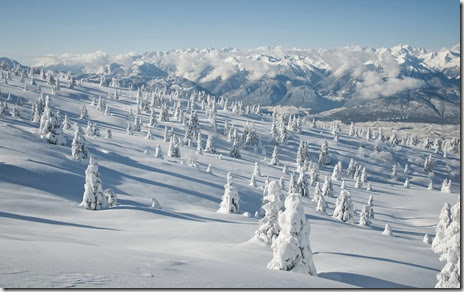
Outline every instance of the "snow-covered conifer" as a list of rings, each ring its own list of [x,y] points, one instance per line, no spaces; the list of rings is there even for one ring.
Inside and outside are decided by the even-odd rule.
[[[231,175],[229,171],[227,178],[227,182],[224,186],[225,189],[220,206],[217,212],[220,213],[238,213],[239,211],[240,200],[237,189],[236,188],[233,184],[233,180]]]
[[[201,133],[198,133],[197,144],[197,146],[196,153],[200,155],[203,155],[202,141],[201,137]]]
[[[207,173],[212,173],[212,169],[211,164],[208,164],[208,166],[206,170]]]
[[[321,148],[319,154],[319,167],[330,164],[330,158],[328,149],[328,145],[327,140],[324,140],[321,146]]]
[[[296,193],[297,191],[297,183],[296,181],[294,172],[292,172],[290,176],[289,183],[288,191],[289,195],[291,193]]]
[[[372,191],[372,189],[371,182],[368,182],[366,189],[368,191]]]
[[[106,197],[103,192],[101,179],[100,174],[98,170],[98,165],[95,161],[91,155],[89,162],[89,164],[85,172],[86,175],[84,189],[83,200],[80,206],[84,206],[86,209],[93,210],[97,210],[104,209],[108,208],[108,202]]]
[[[394,164],[392,169],[391,178],[392,179],[396,181],[398,180],[397,172],[396,168],[396,164]]]
[[[309,182],[307,176],[303,170],[300,170],[299,175],[297,182],[297,189],[299,194],[303,197],[309,197]]]
[[[352,223],[353,221],[354,213],[354,209],[350,193],[349,192],[345,190],[341,190],[340,194],[336,201],[335,209],[334,210],[333,217],[344,222]]]
[[[62,124],[58,114],[53,108],[50,100],[48,96],[47,96],[45,104],[45,108],[40,121],[40,127],[39,131],[41,135],[41,139],[45,139],[48,143],[52,144],[61,145],[66,145],[66,139],[63,133]]]
[[[429,190],[433,190],[433,180],[431,179],[430,178],[429,183],[427,189]]]
[[[346,183],[344,179],[343,179],[341,183],[340,189],[343,189],[341,190],[346,189]]]
[[[374,218],[374,212],[373,201],[373,197],[374,196],[370,195],[366,206],[367,206],[367,213],[369,218]]]
[[[333,188],[331,180],[331,179],[327,177],[329,176],[325,176],[323,185],[321,191],[322,195],[324,196],[328,196],[332,197],[333,195]]]
[[[254,167],[253,175],[260,177],[262,176],[261,173],[260,167],[258,163],[259,162],[255,162]]]
[[[274,180],[268,184],[267,192],[263,199],[263,204],[262,209],[265,211],[264,216],[259,222],[259,227],[255,233],[255,237],[267,244],[271,244],[279,234],[280,228],[277,223],[279,212],[283,210],[284,204],[284,197],[282,193],[281,189],[278,183]]]
[[[362,210],[360,215],[359,224],[359,225],[363,226],[367,226],[370,225],[370,222],[367,210],[367,205],[363,205]]]
[[[113,189],[106,189],[104,192],[105,197],[107,198],[108,206],[110,208],[116,207],[117,205],[117,198],[116,194],[111,190]]]
[[[277,146],[275,146],[273,151],[272,156],[270,163],[272,165],[277,165],[279,164],[278,155],[278,150]]]
[[[332,179],[338,181],[341,179],[341,175],[340,173],[341,171],[339,167],[341,166],[338,164],[337,163],[334,167],[332,175]]]
[[[216,148],[214,142],[213,137],[212,135],[208,135],[208,139],[207,137],[205,152],[210,153],[216,153]]]
[[[410,188],[409,178],[407,177],[406,177],[403,187],[406,188]]]
[[[89,118],[87,109],[85,105],[83,105],[82,108],[80,115],[80,119],[83,120],[87,120]]]
[[[155,152],[154,157],[157,158],[163,159],[164,158],[161,148],[159,144],[157,144],[155,150]]]
[[[82,131],[79,126],[75,131],[75,134],[72,143],[72,155],[73,159],[78,160],[86,159],[88,156],[88,150],[84,140],[81,133]]]
[[[238,146],[236,141],[234,141],[233,144],[233,146],[230,152],[230,155],[231,157],[240,159],[241,158],[241,154]]]
[[[299,194],[289,194],[285,201],[285,211],[281,213],[278,218],[278,224],[281,228],[281,232],[271,246],[273,250],[273,258],[267,267],[271,269],[287,271],[292,271],[312,275],[318,275],[312,259],[312,253],[309,242],[310,230],[309,224],[305,216],[303,205]]]
[[[385,226],[384,231],[383,230],[382,234],[388,236],[393,236],[393,235],[390,224],[387,223]]]

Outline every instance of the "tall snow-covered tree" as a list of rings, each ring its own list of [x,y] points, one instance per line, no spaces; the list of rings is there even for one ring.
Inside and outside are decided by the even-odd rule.
[[[213,137],[212,135],[208,135],[208,139],[207,137],[205,152],[210,153],[216,153],[216,148],[214,142]]]
[[[277,165],[279,164],[278,155],[278,150],[277,146],[275,146],[273,151],[271,160],[270,164],[273,165]]]
[[[80,115],[80,119],[83,120],[87,120],[89,118],[87,109],[85,105],[83,105],[82,108]]]
[[[367,209],[368,208],[366,204],[362,207],[361,215],[360,213],[359,225],[363,226],[367,226],[370,225],[370,222]]]
[[[328,196],[332,197],[333,195],[333,188],[331,180],[331,179],[327,177],[329,176],[325,176],[323,185],[321,191],[322,195],[324,196]]]
[[[460,224],[461,226],[460,201],[460,197],[458,197],[458,201],[451,209],[451,222],[447,228],[446,227],[444,242],[446,243],[440,256],[440,261],[446,261],[446,264],[437,276],[438,281],[435,288],[460,288],[461,282],[460,267],[461,251],[460,247],[461,239]]]
[[[391,178],[392,179],[396,181],[398,180],[397,172],[396,168],[396,164],[394,164],[392,169]]]
[[[303,197],[309,197],[309,182],[307,176],[303,170],[302,170],[299,172],[299,176],[297,182],[297,189],[299,194]]]
[[[84,189],[83,200],[80,206],[84,206],[86,209],[93,210],[97,210],[104,209],[108,208],[108,204],[107,199],[103,192],[102,184],[99,171],[98,170],[98,165],[91,155],[89,162],[89,164],[85,172],[86,175]]]
[[[269,184],[267,189],[267,193],[265,197],[263,197],[263,205],[262,207],[265,212],[263,218],[259,222],[259,227],[255,233],[255,237],[269,245],[275,240],[279,234],[280,228],[277,222],[279,213],[283,210],[285,197],[283,195],[280,187],[278,183],[273,179]]]
[[[451,207],[449,203],[445,202],[440,212],[438,220],[438,223],[436,227],[436,233],[434,238],[432,242],[432,250],[436,253],[441,253],[443,252],[446,245],[445,238],[445,234],[446,230],[451,222]]]
[[[225,189],[220,206],[217,212],[220,213],[238,213],[239,211],[240,204],[240,200],[237,189],[236,188],[233,184],[233,180],[231,175],[232,174],[228,173],[227,178],[227,182],[224,186]]]
[[[63,133],[62,124],[58,114],[53,108],[50,100],[47,95],[44,111],[41,118],[40,123],[40,128],[39,130],[41,139],[45,139],[48,143],[58,145],[66,145],[66,139]]]
[[[72,155],[73,159],[78,160],[86,159],[88,156],[88,150],[83,137],[81,133],[82,129],[81,130],[79,126],[75,131],[75,134],[72,143]]]
[[[344,222],[352,223],[353,221],[354,213],[354,209],[350,193],[349,192],[345,190],[341,190],[340,194],[336,201],[335,209],[334,210],[333,217]]]
[[[254,166],[253,175],[260,177],[262,176],[261,174],[261,170],[259,165],[258,162],[255,162]]]
[[[309,224],[305,216],[303,204],[298,194],[289,194],[285,200],[285,211],[281,213],[278,218],[278,224],[281,228],[279,235],[274,241],[271,246],[273,253],[273,258],[267,267],[271,269],[287,271],[292,271],[312,275],[318,275],[312,257],[312,253],[309,242],[310,232]]]
[[[319,154],[319,167],[323,166],[324,165],[329,165],[330,163],[330,158],[328,149],[328,145],[327,140],[324,140],[321,146],[321,148]]]

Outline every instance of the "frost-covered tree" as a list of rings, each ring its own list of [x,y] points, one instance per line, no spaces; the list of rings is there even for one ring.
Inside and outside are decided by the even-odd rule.
[[[154,157],[157,158],[163,159],[164,158],[163,153],[159,144],[157,144],[155,150],[155,152]]]
[[[356,167],[356,163],[353,159],[352,157],[350,160],[350,161],[347,171],[347,176],[351,178],[353,178],[355,173]]]
[[[230,152],[230,155],[231,157],[240,159],[241,158],[241,154],[239,148],[237,144],[238,143],[234,141],[233,144],[233,146]]]
[[[255,162],[254,166],[253,175],[260,177],[262,176],[261,173],[260,167],[258,163],[259,162]]]
[[[354,136],[355,130],[354,131],[354,126],[353,122],[351,122],[349,132],[349,136],[352,136],[350,137]]]
[[[391,178],[392,179],[396,181],[398,180],[397,172],[396,168],[396,164],[394,164],[392,169]]]
[[[239,211],[240,200],[237,189],[236,188],[233,184],[233,180],[231,175],[230,172],[227,175],[227,182],[224,186],[225,189],[220,206],[217,212],[220,213],[238,213]]]
[[[212,173],[212,169],[211,164],[208,164],[208,166],[206,170],[207,173]]]
[[[278,150],[277,146],[275,146],[273,151],[271,160],[270,164],[273,165],[277,165],[279,164],[278,155]]]
[[[265,211],[264,216],[259,222],[259,227],[255,233],[255,237],[269,245],[275,240],[279,234],[280,228],[277,222],[279,213],[283,210],[285,197],[283,195],[280,187],[278,183],[274,180],[269,183],[266,196],[263,197],[263,204],[262,209]]]
[[[323,166],[324,165],[329,165],[330,163],[330,158],[328,149],[328,145],[327,140],[324,140],[321,146],[321,148],[319,154],[319,167]]]
[[[430,178],[429,183],[427,189],[429,190],[433,190],[433,180],[431,179]]]
[[[406,188],[410,188],[410,184],[409,179],[410,178],[406,177],[403,187]]]
[[[370,225],[370,222],[367,209],[367,205],[365,203],[362,208],[361,215],[360,213],[359,225],[363,226],[367,226]]]
[[[87,109],[85,105],[83,105],[82,108],[80,115],[80,119],[83,120],[87,120],[89,118]]]
[[[252,176],[251,175],[249,186],[255,187],[255,188],[257,187],[256,178],[255,180],[255,176],[253,173]]]
[[[355,183],[354,188],[358,189],[362,188],[362,181],[360,176],[357,176]]]
[[[303,197],[309,197],[309,183],[308,178],[304,171],[302,170],[300,170],[299,175],[297,182],[297,189],[299,194]]]
[[[368,182],[366,189],[368,191],[372,191],[372,187],[371,182]]]
[[[202,144],[201,134],[199,132],[198,134],[197,142],[197,146],[196,153],[202,155],[203,155],[203,151]]]
[[[361,182],[367,182],[367,172],[366,167],[364,167],[362,168],[361,177]]]
[[[329,176],[325,176],[323,185],[321,191],[323,196],[328,196],[332,197],[333,195],[333,186],[330,178],[327,177]]]
[[[116,207],[117,205],[117,195],[111,190],[113,189],[106,189],[104,192],[105,197],[107,198],[108,206],[110,208]]]
[[[393,235],[390,224],[387,223],[385,226],[384,231],[383,230],[382,234],[388,236],[393,236]]]
[[[447,228],[446,227],[444,242],[446,243],[440,256],[440,261],[446,261],[446,264],[437,276],[438,281],[435,288],[460,288],[461,279],[460,272],[460,267],[461,251],[460,247],[461,239],[460,225],[461,221],[460,206],[460,197],[458,197],[458,201],[451,209],[451,222]]]
[[[349,192],[345,190],[341,190],[340,194],[336,201],[333,217],[344,222],[352,223],[353,222],[354,214],[354,209],[350,193]]]
[[[288,191],[289,195],[291,193],[297,193],[297,183],[296,181],[294,172],[292,172],[290,176],[289,183]]]
[[[175,135],[174,135],[172,136],[171,137],[170,142],[168,150],[168,154],[166,154],[170,157],[180,157],[179,145],[178,144],[180,143],[176,143],[176,139],[177,140]]]
[[[279,132],[278,134],[277,126],[275,118],[274,118],[272,122],[271,131],[271,142],[275,144],[279,143],[280,141]]]
[[[73,159],[78,160],[86,159],[88,156],[88,150],[83,137],[81,133],[82,129],[81,130],[79,126],[78,128],[76,128],[74,137],[72,143],[72,155]]]
[[[326,213],[327,205],[327,204],[325,200],[324,196],[319,195],[317,198],[316,203],[316,211],[323,213]]]
[[[292,271],[312,275],[318,275],[312,259],[312,253],[309,242],[310,232],[309,224],[305,216],[303,204],[298,194],[289,194],[285,201],[285,211],[281,213],[278,218],[278,224],[281,228],[281,232],[271,246],[273,253],[273,258],[267,267],[271,269],[287,271]]]
[[[85,172],[86,175],[84,189],[83,200],[80,206],[84,206],[86,209],[93,210],[97,210],[104,209],[108,208],[108,202],[106,197],[103,192],[102,184],[99,171],[98,170],[98,165],[91,155],[89,162],[89,164]]]
[[[283,123],[280,128],[280,131],[279,142],[283,144],[287,143],[288,139],[288,134],[287,129]]]
[[[44,111],[40,120],[40,128],[39,130],[41,139],[45,139],[48,143],[58,145],[66,145],[66,138],[64,137],[61,120],[57,112],[53,108],[50,100],[47,95]]]
[[[212,135],[208,135],[208,139],[207,137],[205,152],[210,153],[216,153],[216,148],[214,142],[213,137]]]
[[[338,164],[337,163],[334,167],[332,175],[332,179],[338,181],[341,179],[341,174],[340,165]]]
[[[286,187],[285,184],[285,179],[282,175],[282,177],[280,177],[279,181],[279,185],[283,191]]]
[[[373,197],[374,196],[370,195],[368,201],[366,205],[367,207],[367,213],[369,218],[374,218],[374,212],[373,201]]]
[[[317,203],[318,197],[322,195],[322,191],[321,191],[319,182],[317,182],[315,187],[313,193],[312,201]]]
[[[451,193],[452,191],[452,184],[451,180],[449,180],[445,179],[442,184],[441,191],[442,192],[447,193]]]
[[[346,183],[344,179],[343,179],[341,183],[340,189],[346,189]]]
[[[65,115],[65,116],[62,123],[63,123],[63,128],[65,129],[69,129],[71,128],[71,124],[68,119],[67,115]]]
[[[432,242],[432,250],[436,253],[442,253],[446,244],[445,239],[445,232],[451,222],[451,207],[449,203],[445,202],[444,205],[441,210],[438,219],[438,223],[435,230],[435,236]]]

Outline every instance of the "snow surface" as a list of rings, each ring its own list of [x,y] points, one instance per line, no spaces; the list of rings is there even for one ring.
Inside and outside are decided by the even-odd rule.
[[[102,134],[111,129],[113,138],[86,138],[90,153],[98,163],[103,189],[111,188],[118,197],[118,206],[107,210],[90,211],[78,206],[82,199],[88,160],[76,161],[70,155],[74,129],[64,130],[69,146],[52,145],[39,138],[38,125],[29,121],[31,105],[39,96],[35,86],[30,86],[35,92],[24,91],[17,75],[6,85],[0,80],[1,100],[12,94],[13,105],[18,94],[25,103],[20,108],[22,119],[7,118],[0,120],[0,247],[0,286],[11,288],[93,287],[97,288],[166,288],[170,287],[235,288],[330,288],[366,287],[385,288],[434,288],[437,275],[444,264],[423,240],[424,234],[434,235],[439,213],[445,201],[454,204],[460,188],[459,181],[453,178],[453,193],[440,193],[439,186],[451,169],[459,173],[460,158],[450,153],[446,159],[430,150],[401,146],[401,152],[391,149],[394,161],[400,164],[398,182],[389,178],[393,164],[369,157],[375,144],[340,133],[339,142],[333,142],[330,130],[303,125],[303,134],[289,133],[290,141],[279,149],[279,161],[289,167],[288,175],[282,173],[282,165],[273,166],[261,155],[241,148],[242,159],[231,158],[229,154],[231,146],[220,132],[225,120],[229,119],[242,131],[246,120],[255,122],[257,131],[263,138],[267,153],[272,154],[273,146],[270,142],[271,116],[239,116],[218,108],[219,133],[212,132],[205,112],[196,105],[204,140],[211,133],[214,137],[218,153],[197,155],[197,167],[190,167],[178,158],[154,158],[156,144],[167,154],[169,142],[163,142],[164,126],[173,127],[177,136],[182,138],[185,128],[178,122],[160,122],[153,131],[155,140],[145,139],[146,132],[126,134],[128,106],[135,109],[136,101],[128,97],[131,92],[124,89],[119,101],[106,99],[112,89],[89,83],[68,90],[63,84],[60,95],[50,95],[51,89],[42,79],[35,78],[63,118],[66,113],[72,125],[77,121],[82,128],[87,122],[78,119],[83,104],[87,106],[91,120],[99,125]],[[311,229],[310,243],[318,277],[297,273],[272,270],[265,268],[272,258],[272,249],[253,238],[259,219],[238,214],[216,214],[223,192],[227,172],[231,172],[240,196],[240,211],[254,213],[261,207],[262,191],[248,185],[256,160],[260,163],[262,176],[255,179],[261,188],[266,178],[278,179],[284,174],[286,181],[295,169],[296,152],[300,138],[308,142],[312,161],[316,160],[323,139],[328,139],[332,165],[321,169],[321,178],[332,173],[334,163],[341,161],[345,172],[351,157],[366,167],[373,190],[353,189],[354,180],[345,177],[346,188],[350,191],[355,209],[355,223],[349,224],[331,218],[336,198],[327,197],[327,215],[315,211],[316,203],[307,198],[302,198]],[[374,198],[375,218],[371,219],[372,225],[365,227],[357,225],[361,208],[371,194]],[[431,153],[436,161],[433,190],[427,190],[429,179],[422,170],[423,159]],[[102,95],[110,108],[108,117],[90,105],[92,97]],[[400,170],[409,162],[410,189],[403,188],[404,175]],[[182,159],[195,152],[195,148],[180,147]],[[393,237],[381,235],[386,223],[392,225]],[[151,208],[153,196],[160,202],[162,209]],[[333,181],[335,195],[340,193],[340,181]],[[148,122],[149,114],[142,114],[144,123]],[[364,153],[358,150],[361,142],[366,148]],[[206,168],[210,164],[213,171],[207,174]],[[314,187],[310,187],[311,198]]]

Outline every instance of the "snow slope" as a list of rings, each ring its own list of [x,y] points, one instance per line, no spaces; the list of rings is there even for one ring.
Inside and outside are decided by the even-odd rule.
[[[72,161],[70,145],[75,130],[64,130],[68,140],[68,147],[50,145],[39,138],[37,125],[29,121],[32,102],[40,96],[35,85],[31,91],[24,91],[17,75],[7,86],[0,80],[1,100],[12,94],[11,110],[19,95],[25,104],[20,109],[23,119],[7,118],[0,120],[0,247],[0,286],[7,288],[97,287],[106,288],[126,287],[137,288],[197,287],[206,288],[329,288],[368,287],[383,288],[434,287],[436,275],[443,265],[422,239],[425,233],[433,234],[440,209],[445,201],[455,203],[460,188],[458,179],[453,180],[454,194],[445,194],[437,190],[444,178],[449,178],[450,169],[459,173],[460,158],[451,154],[445,159],[429,150],[401,146],[401,151],[392,151],[393,159],[402,166],[409,160],[411,189],[403,189],[404,174],[399,170],[400,181],[394,182],[389,179],[392,164],[369,157],[374,145],[341,133],[339,142],[332,142],[330,131],[322,128],[313,129],[304,124],[302,134],[291,133],[289,144],[279,147],[279,159],[293,171],[299,139],[309,142],[312,157],[314,161],[324,138],[328,140],[333,165],[321,169],[321,178],[331,174],[334,162],[341,160],[345,171],[351,157],[365,166],[374,191],[353,189],[354,180],[345,179],[356,209],[356,224],[362,205],[373,194],[375,215],[372,226],[362,227],[337,221],[331,218],[336,198],[327,198],[329,216],[316,212],[314,203],[304,197],[306,215],[311,225],[310,241],[318,277],[289,272],[269,270],[265,267],[272,258],[271,248],[251,240],[258,225],[258,219],[235,214],[216,214],[223,193],[227,172],[232,172],[241,200],[240,211],[254,213],[261,206],[262,190],[247,186],[256,160],[260,163],[263,177],[256,177],[261,188],[266,178],[279,179],[282,175],[282,166],[269,166],[269,158],[274,146],[269,142],[272,117],[262,115],[239,116],[218,108],[219,133],[225,120],[230,120],[242,131],[246,120],[254,121],[266,148],[268,158],[264,163],[262,155],[242,149],[242,159],[231,158],[228,154],[231,146],[221,134],[212,132],[205,114],[197,103],[204,144],[208,134],[213,134],[219,153],[198,155],[198,168],[181,163],[181,159],[166,157],[168,142],[163,142],[164,125],[173,126],[177,135],[182,138],[185,128],[178,122],[161,122],[155,130],[155,140],[144,139],[145,133],[126,134],[128,106],[135,109],[136,101],[128,96],[136,93],[123,89],[120,101],[105,99],[111,110],[107,117],[90,105],[93,96],[106,96],[115,89],[88,83],[70,89],[63,87],[59,95],[50,95],[51,90],[44,80],[36,80],[61,114],[85,127],[79,116],[82,105],[88,106],[90,120],[97,123],[102,134],[109,128],[113,134],[113,139],[86,137],[90,152],[98,162],[104,188],[112,188],[118,196],[119,206],[103,211],[89,211],[78,206],[82,199],[85,173],[88,161]],[[426,190],[428,179],[422,170],[423,160],[430,153],[437,161],[433,192]],[[160,144],[165,156],[164,160],[154,158],[155,144]],[[391,224],[394,236],[389,238],[381,234],[386,223]],[[182,159],[188,157],[195,148],[181,147]],[[152,196],[160,202],[162,210],[150,208]],[[334,182],[335,194],[340,192],[340,182]],[[212,164],[212,173],[206,173],[207,164]],[[142,114],[144,122],[148,122],[148,115]],[[365,150],[359,151],[360,144],[365,145]],[[289,175],[285,175],[287,186]]]

